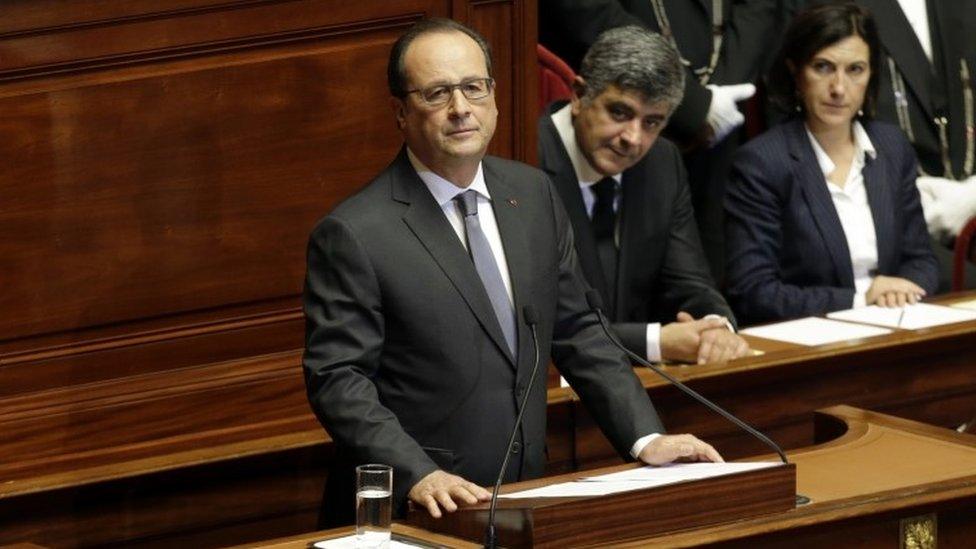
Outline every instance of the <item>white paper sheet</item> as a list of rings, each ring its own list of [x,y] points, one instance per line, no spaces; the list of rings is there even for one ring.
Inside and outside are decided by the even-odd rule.
[[[826,316],[835,319],[891,327],[899,327],[903,329],[918,329],[971,320],[976,320],[976,311],[924,303],[897,308],[891,308],[872,306],[830,313]]]
[[[952,304],[951,307],[972,310],[976,310],[976,300],[968,300],[970,301],[959,302]]]
[[[832,343],[887,334],[892,331],[888,329],[814,317],[806,318],[744,329],[741,333],[774,340],[810,346]]]
[[[320,541],[313,544],[313,547],[320,549],[357,549],[360,547],[357,543],[357,536],[354,534],[352,535]],[[425,545],[413,544],[405,542],[395,539],[391,539],[389,544],[385,547],[389,549],[415,549],[419,547],[425,547]]]
[[[513,493],[500,495],[501,498],[569,497],[598,496],[671,484],[687,481],[720,476],[775,466],[781,462],[750,462],[748,463],[694,463],[674,464],[658,467],[650,466],[592,477],[583,477],[575,481],[561,483]]]
[[[581,480],[593,482],[610,482],[628,480],[637,481],[664,480],[670,483],[725,475],[761,469],[781,465],[780,461],[769,462],[701,463],[674,463],[663,466],[649,466],[592,477],[585,477]]]

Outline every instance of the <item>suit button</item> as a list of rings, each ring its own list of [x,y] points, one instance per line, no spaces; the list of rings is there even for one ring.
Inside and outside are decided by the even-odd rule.
[[[519,453],[521,449],[521,445],[519,441],[515,441],[513,444],[512,448],[512,452],[513,454],[517,454]]]

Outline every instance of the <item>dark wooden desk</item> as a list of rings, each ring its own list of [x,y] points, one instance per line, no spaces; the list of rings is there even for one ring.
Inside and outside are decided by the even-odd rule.
[[[976,437],[894,417],[841,406],[818,413],[815,430],[818,440],[828,441],[821,445],[789,452],[790,460],[797,465],[797,491],[810,497],[813,502],[789,512],[654,538],[635,540],[627,544],[615,543],[614,547],[643,547],[661,545],[680,547],[706,545],[724,547],[899,547],[935,547],[919,543],[929,536],[937,538],[939,547],[971,547],[976,537]]]
[[[811,503],[793,509],[717,525],[672,531],[656,536],[578,544],[582,547],[684,547],[705,545],[724,547],[898,547],[923,547],[925,539],[938,539],[941,547],[967,547],[976,539],[976,437],[843,405],[824,410],[811,419],[818,444],[788,453],[797,473],[797,492],[810,497]],[[323,532],[279,540],[257,543],[247,546],[279,549],[304,547],[310,541],[322,539]],[[504,486],[504,492],[536,487],[565,478],[559,477]],[[348,534],[349,528],[328,533],[330,535]],[[648,517],[654,517],[654,509],[648,509]],[[753,459],[774,459],[771,455]]]
[[[809,347],[749,337],[750,343],[764,354],[723,364],[665,367],[672,375],[766,433],[784,448],[797,448],[813,444],[813,429],[808,416],[814,410],[842,403],[953,429],[972,419],[976,411],[976,321],[912,331],[898,330],[888,335],[821,346]],[[713,443],[728,458],[738,458],[768,451],[763,445],[666,383],[648,369],[637,370],[669,432],[691,432]],[[552,472],[612,463],[619,459],[568,387],[549,390],[550,410],[549,446]],[[938,300],[946,303],[976,299],[976,291]]]

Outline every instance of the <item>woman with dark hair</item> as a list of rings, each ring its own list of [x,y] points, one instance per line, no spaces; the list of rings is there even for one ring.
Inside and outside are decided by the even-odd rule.
[[[813,8],[798,15],[789,28],[769,81],[770,98],[796,115],[748,143],[736,155],[725,200],[727,240],[728,297],[741,322],[752,323],[801,317],[872,304],[895,307],[911,303],[936,290],[938,275],[915,183],[916,161],[911,145],[897,127],[871,120],[876,93],[880,49],[875,24],[869,13],[854,4],[834,4]]]

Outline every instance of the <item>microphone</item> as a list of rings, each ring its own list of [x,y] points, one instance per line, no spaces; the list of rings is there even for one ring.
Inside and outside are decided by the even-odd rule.
[[[540,358],[537,330],[538,317],[535,308],[531,305],[525,305],[523,309],[523,317],[531,331],[534,351],[534,362],[529,379],[528,385],[522,398],[521,405],[517,415],[498,476],[494,486],[490,503],[488,523],[486,527],[484,549],[495,549],[497,545],[497,534],[495,528],[495,511],[500,487],[512,453],[514,443],[518,433],[531,391],[539,368]]]
[[[784,452],[776,443],[760,432],[732,414],[671,376],[658,367],[626,348],[611,331],[603,311],[601,296],[597,290],[591,288],[586,294],[587,302],[597,315],[604,331],[613,344],[638,363],[647,367],[688,395],[750,434],[774,450],[785,464],[789,462]]]

